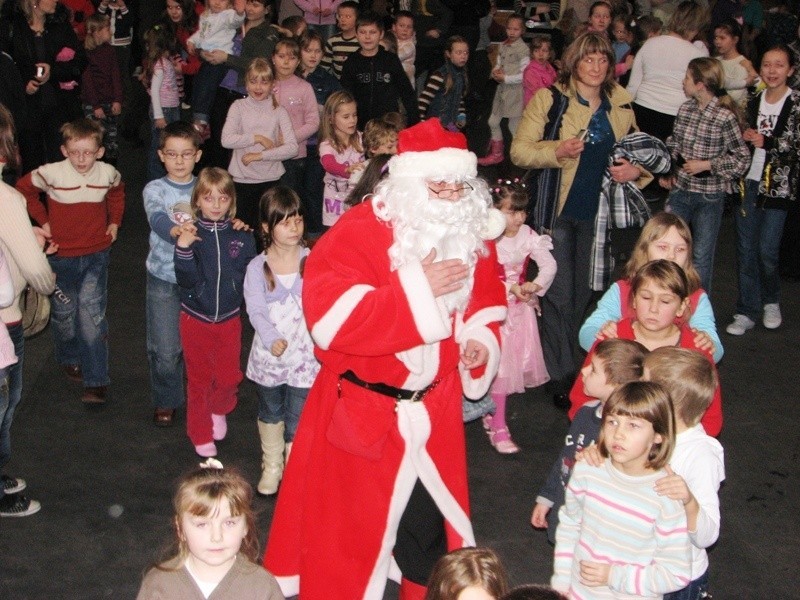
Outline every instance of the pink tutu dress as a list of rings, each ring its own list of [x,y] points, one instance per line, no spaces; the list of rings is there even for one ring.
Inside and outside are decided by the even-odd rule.
[[[508,298],[508,316],[501,328],[501,358],[497,376],[492,386],[492,393],[509,394],[524,392],[526,388],[539,386],[550,379],[544,362],[538,328],[537,317],[531,304],[521,302],[509,291]],[[514,283],[524,284],[528,261],[533,260],[538,264],[539,272],[534,282],[542,286],[536,296],[543,296],[551,284],[556,273],[556,262],[550,252],[553,247],[551,238],[546,235],[539,235],[525,224],[514,237],[501,237],[497,243],[498,258],[504,269],[507,289]]]

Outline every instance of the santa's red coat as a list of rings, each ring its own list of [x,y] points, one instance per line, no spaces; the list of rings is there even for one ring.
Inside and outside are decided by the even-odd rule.
[[[305,266],[303,300],[305,317],[315,342],[322,369],[308,397],[281,487],[264,558],[265,567],[277,577],[286,597],[300,593],[302,599],[382,599],[387,577],[397,579],[400,574],[391,556],[397,527],[417,477],[425,485],[445,517],[449,549],[475,544],[469,517],[465,448],[461,403],[462,389],[469,397],[480,397],[487,391],[499,362],[499,326],[506,313],[505,289],[499,279],[495,249],[491,242],[475,267],[473,293],[464,315],[448,316],[433,295],[419,263],[392,270],[387,252],[393,241],[391,227],[375,218],[369,202],[351,209],[316,245]],[[338,378],[349,369],[361,379],[414,390],[439,381],[422,402],[398,402]],[[486,367],[464,372],[459,365],[460,345],[473,338],[487,346],[490,356]]]

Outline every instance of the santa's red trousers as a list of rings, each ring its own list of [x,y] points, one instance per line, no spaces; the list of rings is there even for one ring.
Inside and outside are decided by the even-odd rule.
[[[194,446],[213,442],[211,414],[226,415],[236,407],[238,387],[243,377],[240,367],[241,333],[241,320],[239,315],[220,323],[208,323],[181,312],[180,319],[180,333],[188,381],[187,394],[187,433]]]

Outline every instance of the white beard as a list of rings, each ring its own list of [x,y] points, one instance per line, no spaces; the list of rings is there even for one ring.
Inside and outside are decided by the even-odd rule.
[[[449,314],[465,309],[469,300],[474,279],[474,268],[480,254],[485,254],[485,248],[481,233],[485,228],[490,201],[487,186],[482,180],[474,179],[468,180],[474,189],[470,194],[456,202],[429,198],[428,190],[423,181],[405,178],[392,180],[391,176],[380,183],[373,198],[373,209],[379,218],[390,223],[394,230],[394,242],[388,251],[393,271],[406,264],[422,261],[433,248],[436,252],[436,260],[459,259],[469,266],[469,276],[462,288],[438,298]]]

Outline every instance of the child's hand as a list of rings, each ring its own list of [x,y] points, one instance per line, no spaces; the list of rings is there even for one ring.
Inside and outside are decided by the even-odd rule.
[[[527,302],[528,305],[532,307],[536,315],[540,317],[542,316],[542,312],[541,307],[540,298],[534,294],[533,294]]]
[[[460,357],[461,362],[467,370],[472,369],[485,365],[488,361],[489,351],[485,345],[473,339],[469,339]]]
[[[591,445],[576,453],[575,458],[576,461],[584,461],[589,465],[595,467],[599,467],[604,463],[604,459],[600,453],[599,447],[595,444],[591,444]]]
[[[253,162],[262,160],[262,154],[259,152],[251,152],[245,154],[242,158],[242,162],[246,167]]]
[[[764,142],[764,135],[759,133],[757,130],[751,128],[743,131],[743,139],[747,142],[751,143],[755,148],[763,148]]]
[[[712,338],[707,332],[693,328],[692,330],[695,334],[693,341],[694,344],[697,349],[705,351],[713,355],[715,350],[715,346]]]
[[[657,480],[655,484],[654,489],[659,496],[666,496],[671,499],[680,501],[685,506],[691,502],[694,498],[685,481],[680,475],[675,474],[668,464],[665,468],[668,475]]]
[[[501,83],[505,81],[505,74],[503,69],[499,68],[492,70],[491,76],[494,80]]]
[[[106,115],[102,107],[99,107],[95,109],[94,108],[93,113],[94,117],[101,120],[106,118]]]
[[[610,339],[615,339],[618,337],[617,326],[617,321],[607,321],[598,331],[595,337],[597,340]]]
[[[112,243],[116,241],[118,232],[118,227],[120,227],[116,224],[112,223],[113,224],[109,224],[106,231],[106,235],[111,237],[112,239]]]
[[[509,291],[522,303],[527,303],[531,298],[531,294],[518,284],[514,283],[511,287]]]
[[[682,170],[690,175],[695,175],[702,172],[711,170],[711,165],[710,161],[706,160],[700,160],[692,159],[686,161],[682,167]]]
[[[275,147],[275,143],[270,139],[263,135],[259,134],[254,134],[254,143],[262,145],[265,150],[269,150]]]
[[[551,508],[546,505],[541,503],[537,503],[534,508],[532,513],[531,520],[531,524],[536,528],[542,529],[547,527],[546,517]]]
[[[194,43],[189,41],[188,40],[186,44],[187,52],[191,55],[195,55],[196,53],[196,47]]]
[[[610,565],[606,563],[599,563],[582,560],[580,563],[580,580],[582,584],[591,587],[607,586],[610,572]]]
[[[533,282],[529,282],[525,281],[521,286],[522,290],[527,293],[532,295],[537,293],[543,288],[540,284]]]
[[[32,78],[26,85],[25,90],[27,95],[32,95],[38,92],[40,86],[40,82]]]
[[[270,351],[274,357],[280,357],[284,352],[288,346],[288,342],[282,339],[274,342],[271,347]]]
[[[364,161],[360,162],[354,163],[348,166],[346,170],[350,174],[351,174],[364,168]]]
[[[234,218],[232,221],[232,226],[235,231],[247,231],[247,232],[251,231],[251,227],[246,223],[240,219]]]
[[[163,118],[159,118],[154,120],[154,126],[158,129],[163,129],[166,127],[167,123],[165,119]]]
[[[121,114],[122,110],[122,104],[119,102],[113,102],[111,106],[111,111],[112,115],[117,116]]]
[[[196,227],[186,227],[184,223],[181,229],[181,232],[177,240],[176,245],[181,248],[188,248],[196,241],[200,241],[200,238],[196,234]]]
[[[675,176],[660,176],[658,182],[659,180],[659,185],[663,188],[670,191],[675,183]]]

